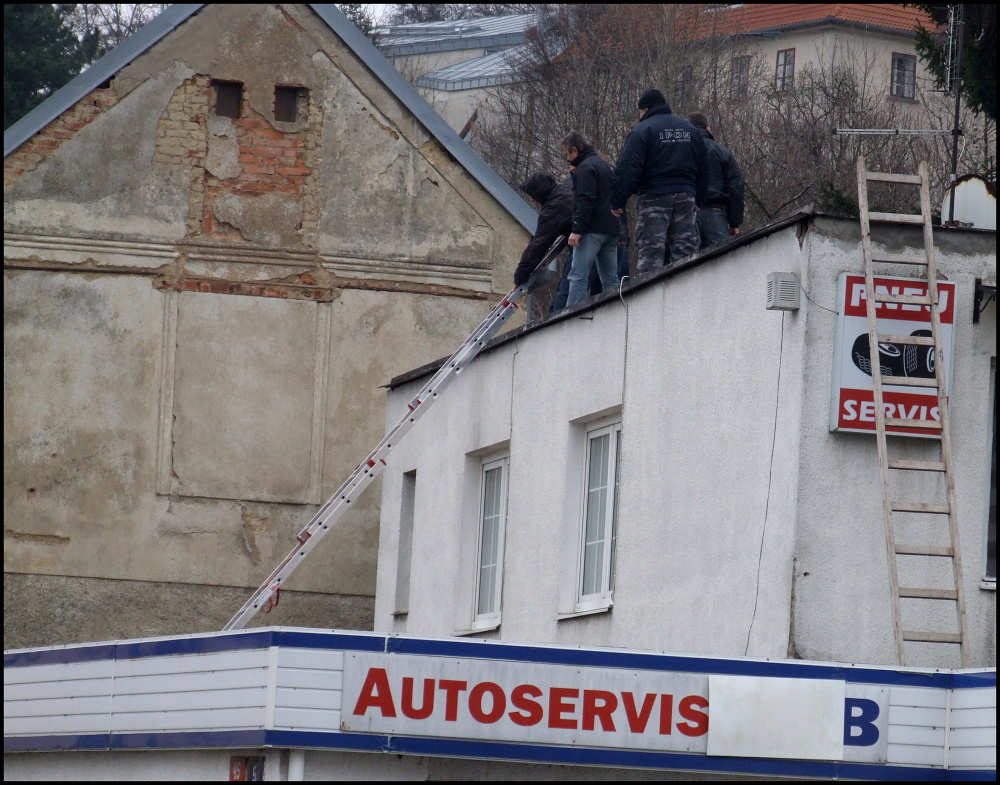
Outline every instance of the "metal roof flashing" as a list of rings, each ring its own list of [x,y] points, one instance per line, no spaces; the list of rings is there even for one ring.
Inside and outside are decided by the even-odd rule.
[[[479,156],[435,111],[361,32],[336,6],[327,4],[308,5],[445,149],[527,232],[534,232],[539,214]],[[4,158],[52,121],[159,41],[175,28],[202,9],[205,4],[179,4],[171,6],[76,77],[5,131],[4,136]]]
[[[612,292],[607,292],[585,299],[577,306],[566,309],[551,317],[507,332],[493,338],[481,352],[483,354],[519,337],[567,319],[574,318],[600,307],[609,301],[624,297],[692,268],[702,265],[731,251],[751,244],[791,225],[810,222],[814,217],[835,217],[816,211],[813,205],[809,204],[798,208],[793,212],[753,231],[698,254],[686,261],[642,277]],[[390,390],[436,372],[448,358],[443,357],[397,376],[381,387]]]

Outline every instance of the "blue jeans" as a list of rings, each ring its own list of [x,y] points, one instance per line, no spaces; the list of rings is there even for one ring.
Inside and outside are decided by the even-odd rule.
[[[573,249],[572,264],[569,275],[569,288],[565,307],[572,307],[588,295],[588,286],[591,272],[595,265],[604,291],[612,289],[618,285],[617,267],[618,263],[617,250],[618,234],[603,234],[589,233],[582,236],[578,245]]]
[[[697,220],[701,239],[701,249],[706,249],[723,242],[729,239],[729,224],[725,209],[716,207],[698,208]]]

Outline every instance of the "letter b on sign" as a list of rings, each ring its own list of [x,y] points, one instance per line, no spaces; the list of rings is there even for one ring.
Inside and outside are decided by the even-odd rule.
[[[874,700],[847,697],[845,701],[844,734],[844,744],[852,746],[870,746],[876,744],[879,738],[879,731],[874,723],[879,715],[879,704]]]

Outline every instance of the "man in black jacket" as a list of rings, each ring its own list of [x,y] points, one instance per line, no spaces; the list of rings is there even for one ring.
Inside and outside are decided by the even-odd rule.
[[[618,219],[611,213],[610,204],[614,174],[609,164],[597,155],[595,150],[580,133],[573,131],[562,140],[562,149],[571,167],[575,201],[571,231],[568,241],[573,250],[566,307],[571,307],[587,296],[590,276],[595,263],[603,290],[610,290],[618,286],[617,265]]]
[[[706,116],[701,113],[693,113],[687,118],[703,135],[706,148],[706,188],[704,204],[698,207],[698,225],[703,249],[719,244],[730,236],[738,234],[744,211],[744,185],[741,172],[731,151],[714,139]]]
[[[567,240],[571,230],[574,201],[572,178],[568,176],[558,183],[549,173],[539,172],[531,175],[519,188],[541,207],[534,235],[524,250],[514,274],[514,284],[519,286],[527,282],[535,269],[555,240],[561,235]],[[550,300],[553,310],[558,310],[552,297],[555,286],[551,281],[537,281],[529,295],[526,306],[529,322],[538,321],[548,313]],[[570,262],[567,258],[563,263],[567,268]]]
[[[636,234],[637,258],[637,274],[648,273],[668,263],[675,263],[694,254],[700,248],[695,205],[703,203],[705,183],[705,143],[690,121],[673,114],[661,92],[650,88],[639,99],[640,121],[628,135],[615,168],[616,184],[610,204],[615,215],[621,215],[629,197],[638,191]]]

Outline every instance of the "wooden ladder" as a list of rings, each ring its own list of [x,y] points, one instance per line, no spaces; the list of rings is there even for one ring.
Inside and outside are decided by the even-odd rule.
[[[955,491],[944,361],[942,350],[937,275],[935,266],[927,162],[920,162],[918,175],[873,172],[866,169],[864,158],[859,156],[857,163],[858,194],[865,273],[869,348],[873,382],[877,447],[879,458],[883,513],[888,559],[897,663],[904,665],[904,642],[959,645],[963,668],[969,665],[959,537],[956,515]],[[940,421],[893,418],[887,417],[883,399],[883,385],[916,386],[936,389]],[[934,354],[935,379],[884,375],[881,371],[879,344],[932,346]],[[878,303],[920,304],[929,308],[932,335],[928,337],[879,334],[876,317]],[[872,220],[919,225],[923,228],[925,256],[879,253],[873,257],[870,226]],[[901,610],[903,599],[941,601],[955,604],[958,632],[942,632],[903,629]],[[950,559],[952,566],[953,587],[899,587],[898,559],[901,555]],[[921,215],[869,212],[868,184],[870,180],[919,186]],[[923,429],[940,444],[940,460],[895,460],[889,456],[886,435],[887,426]],[[907,264],[926,269],[927,295],[895,295],[876,291],[873,270],[874,263]],[[947,498],[938,504],[894,499],[890,490],[890,472],[943,474]],[[924,516],[947,517],[949,542],[946,546],[915,542],[903,544],[896,541],[893,515],[901,513],[918,513]]]

